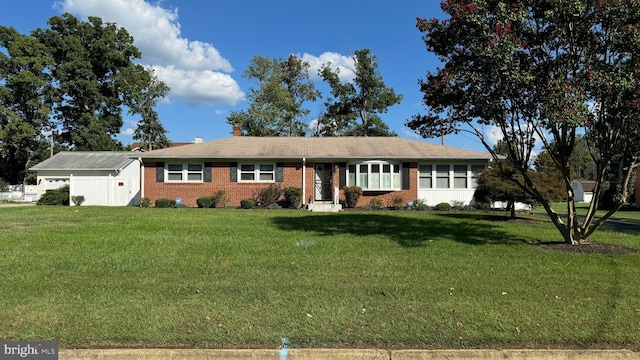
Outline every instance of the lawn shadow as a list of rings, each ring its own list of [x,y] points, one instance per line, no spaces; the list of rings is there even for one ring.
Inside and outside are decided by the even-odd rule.
[[[377,235],[387,237],[404,247],[417,247],[424,246],[427,242],[446,238],[462,243],[473,245],[498,244],[515,245],[525,243],[525,239],[516,237],[506,232],[499,226],[484,222],[475,221],[475,217],[470,214],[449,217],[443,213],[436,217],[422,218],[403,217],[382,213],[363,212],[359,213],[346,213],[327,214],[296,217],[277,216],[271,219],[279,229],[287,231],[302,231],[313,232],[325,236],[343,235],[362,236]]]

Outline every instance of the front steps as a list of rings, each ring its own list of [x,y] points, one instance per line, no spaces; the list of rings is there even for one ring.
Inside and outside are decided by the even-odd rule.
[[[337,212],[342,211],[342,204],[334,204],[330,202],[315,202],[306,205],[306,210],[310,211],[319,212]]]

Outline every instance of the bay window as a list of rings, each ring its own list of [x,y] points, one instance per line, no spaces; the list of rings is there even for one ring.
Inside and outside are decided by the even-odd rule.
[[[401,189],[400,165],[382,161],[374,161],[355,164],[350,164],[347,169],[347,186],[358,186],[365,190],[397,190]]]

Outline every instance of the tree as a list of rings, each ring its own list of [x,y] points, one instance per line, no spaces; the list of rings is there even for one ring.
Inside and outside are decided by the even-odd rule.
[[[124,28],[118,28],[114,23],[103,23],[101,19],[96,17],[89,17],[88,22],[80,21],[70,14],[49,18],[50,29],[37,29],[32,32],[32,36],[45,46],[53,61],[48,70],[53,78],[54,94],[53,116],[62,129],[61,140],[71,148],[77,150],[115,150],[122,147],[114,137],[119,133],[122,126],[122,90],[118,75],[125,69],[134,66],[132,61],[140,57],[140,53],[133,43],[133,39]]]
[[[593,176],[593,172],[595,165],[590,153],[586,137],[583,135],[577,135],[574,147],[568,161],[570,172],[572,178],[580,178],[591,179]],[[552,154],[555,150],[555,144],[551,141],[548,148],[544,148],[543,151],[538,154],[533,162],[535,170],[540,173],[550,174],[557,173],[558,170],[553,161]]]
[[[428,113],[415,115],[406,124],[427,138],[465,130],[476,134],[490,153],[481,126],[497,126],[507,142],[515,171],[521,175],[520,186],[542,205],[565,242],[576,244],[584,242],[608,218],[621,207],[628,195],[628,185],[636,165],[639,146],[640,115],[638,111],[640,80],[640,29],[637,21],[640,17],[640,7],[637,0],[578,0],[556,1],[528,0],[516,2],[495,0],[447,0],[442,2],[442,9],[450,17],[442,21],[417,18],[417,24],[428,50],[439,57],[445,66],[430,73],[420,83]],[[551,207],[532,179],[529,164],[537,137],[547,149],[553,142],[555,151],[549,153],[553,163],[560,173],[566,196],[568,215],[565,222]],[[584,130],[591,155],[596,162],[594,198],[586,215],[581,221],[576,215],[569,162],[574,149],[579,128]],[[605,171],[612,166],[623,169],[615,206],[596,221],[592,221],[603,189]],[[614,155],[619,155],[619,164],[610,163]]]
[[[159,80],[152,69],[146,69],[139,65],[137,65],[123,70],[119,77],[119,81],[123,84],[125,104],[128,108],[128,114],[139,114],[142,118],[137,122],[137,127],[133,135],[133,139],[137,140],[141,143],[141,147],[150,150],[164,148],[170,146],[170,142],[166,135],[167,131],[160,121],[157,113],[154,108],[157,104],[158,100],[165,97],[170,91],[169,85]]]
[[[249,66],[244,72],[244,77],[254,81],[257,86],[249,90],[250,105],[246,111],[232,112],[226,121],[230,124],[239,124],[245,136],[304,136],[307,126],[303,120],[311,111],[303,107],[304,103],[308,101],[314,101],[321,96],[309,78],[308,72],[309,64],[294,55],[290,55],[286,60],[272,59],[268,57],[257,56],[252,59]]]
[[[50,77],[45,70],[52,62],[44,46],[31,37],[20,34],[14,28],[0,27],[0,49],[4,49],[0,54],[0,169],[1,177],[12,184],[21,183],[25,180],[28,167],[32,165],[34,161],[42,160],[43,150],[48,147],[44,132],[51,131],[52,125],[49,119],[51,101],[50,94]]]
[[[331,63],[324,64],[319,74],[331,87],[331,96],[325,103],[325,113],[320,121],[322,134],[326,136],[397,136],[382,120],[379,114],[386,113],[389,107],[400,103],[403,96],[395,93],[394,89],[385,85],[380,74],[377,69],[377,64],[374,56],[369,49],[355,50],[353,57],[356,69],[352,69],[355,76],[353,82],[341,83],[339,75],[339,69],[331,70]]]

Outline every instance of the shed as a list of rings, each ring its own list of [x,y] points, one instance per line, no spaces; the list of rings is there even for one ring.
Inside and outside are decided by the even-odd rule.
[[[138,205],[140,200],[140,160],[131,157],[132,152],[82,151],[67,151],[56,154],[50,158],[34,166],[30,170],[37,171],[37,196],[38,200],[47,190],[55,189],[66,185],[70,185],[70,196],[84,196],[85,200],[84,205],[117,206]]]
[[[574,192],[574,201],[577,203],[590,203],[593,197],[593,192],[596,182],[593,180],[579,179],[575,179],[571,181],[571,186]]]

